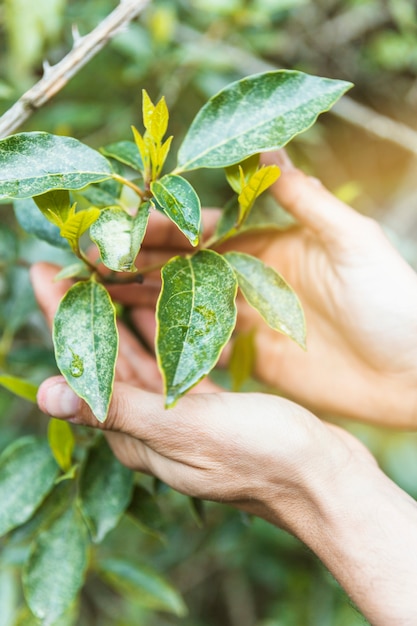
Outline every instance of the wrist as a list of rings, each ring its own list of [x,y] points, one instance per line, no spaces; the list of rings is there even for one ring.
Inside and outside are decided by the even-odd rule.
[[[293,532],[320,558],[370,622],[375,626],[390,626],[394,623],[400,626],[410,625],[417,623],[414,582],[417,575],[417,565],[414,555],[417,548],[417,507],[415,502],[385,476],[377,466],[360,462],[340,469],[334,473],[332,479],[321,488],[314,491],[314,502],[307,524],[299,522]]]

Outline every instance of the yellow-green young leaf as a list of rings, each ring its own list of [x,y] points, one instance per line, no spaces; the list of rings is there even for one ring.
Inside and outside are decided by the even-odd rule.
[[[95,445],[91,447],[82,469],[79,481],[79,502],[81,511],[90,531],[93,541],[97,543],[101,542],[107,534],[117,525],[129,504],[132,494],[134,476],[132,471],[118,461],[109,447],[104,437],[100,437]]]
[[[67,239],[72,249],[77,251],[79,239],[82,235],[98,218],[100,214],[100,209],[93,207],[89,209],[75,213],[75,205],[73,205],[71,213],[67,220],[60,230],[61,236]]]
[[[30,556],[24,567],[23,574],[23,590],[28,605],[34,615],[40,620],[43,626],[50,626],[72,606],[84,581],[85,572],[87,567],[89,543],[87,529],[83,520],[75,505],[71,505],[62,515],[53,520],[51,524],[39,533],[34,542]]]
[[[169,114],[165,99],[163,96],[159,101],[155,107],[153,112],[151,116],[151,124],[149,129],[148,127],[148,131],[154,142],[158,144],[161,143],[164,136],[168,128]]]
[[[154,170],[153,178],[155,178],[159,175],[163,168],[166,159],[169,152],[173,136],[170,136],[164,143],[156,148],[155,153],[155,157]]]
[[[32,198],[25,198],[27,199],[14,200],[13,204],[16,217],[21,227],[27,232],[34,235],[39,239],[45,240],[52,245],[61,248],[68,249],[68,243],[60,234],[60,228],[61,224],[57,225],[47,220],[41,212]]]
[[[115,309],[108,293],[103,286],[92,279],[84,282],[79,282],[72,286],[61,301],[54,319],[53,336],[57,365],[72,389],[87,402],[98,420],[105,421],[112,392],[118,345],[118,336],[115,318]]]
[[[236,274],[240,289],[248,303],[259,312],[270,327],[288,336],[305,349],[306,345],[306,331],[304,314],[300,303],[294,291],[286,282],[281,275],[258,259],[247,254],[235,252],[228,252],[224,256],[233,268]]]
[[[143,124],[146,130],[150,131],[152,123],[152,119],[155,108],[155,106],[152,102],[146,90],[142,88],[142,106]]]
[[[280,177],[280,169],[275,165],[271,165],[269,166],[263,167],[254,173],[242,189],[238,199],[240,209],[239,224],[242,223],[249,213],[257,197],[258,197]]]
[[[187,609],[181,596],[169,583],[153,570],[146,566],[131,562],[119,559],[106,559],[99,562],[99,572],[105,581],[118,592],[129,597],[142,606],[149,609],[167,611],[181,617],[186,615]]]
[[[190,127],[178,152],[178,171],[188,171],[202,167],[225,167],[239,162],[253,154],[281,148],[296,135],[306,130],[313,125],[319,114],[329,109],[352,85],[348,82],[312,76],[294,70],[279,70],[250,76],[229,85],[210,99],[197,115]]]
[[[192,186],[187,180],[179,176],[169,174],[158,180],[151,183],[151,190],[158,206],[177,226],[190,242],[195,247],[198,243],[200,233],[201,215],[201,207],[199,198]]]
[[[37,196],[53,189],[80,189],[91,183],[102,181],[111,177],[113,173],[109,162],[99,153],[71,137],[57,136],[42,132],[30,132],[13,135],[0,141],[0,199],[11,198],[25,198]]]
[[[255,353],[254,330],[246,333],[239,333],[233,343],[233,347],[228,366],[231,377],[233,391],[239,391],[244,383],[248,380],[252,374],[255,362]]]
[[[170,260],[162,269],[162,287],[157,306],[157,329],[156,350],[158,362],[163,375],[167,406],[173,406],[177,400],[209,373],[216,363],[223,348],[231,336],[236,320],[236,308],[235,301],[237,286],[236,278],[232,269],[222,256],[211,250],[203,250],[188,258],[176,257]]]
[[[150,165],[150,161],[149,150],[147,145],[144,139],[137,129],[133,126],[131,126],[135,141],[137,147],[142,161],[143,167],[143,174],[145,179],[149,173]]]
[[[239,195],[242,190],[242,183],[241,172],[243,172],[244,182],[247,182],[255,173],[259,167],[259,162],[260,154],[255,154],[237,164],[225,168],[225,172],[227,180],[232,189]]]
[[[10,391],[16,395],[25,399],[31,402],[36,403],[37,399],[37,394],[38,386],[28,381],[13,376],[7,375],[0,375],[0,385]]]
[[[135,260],[140,249],[145,234],[149,216],[149,203],[143,203],[134,218],[118,207],[111,207],[102,211],[99,217],[91,227],[90,236],[98,247],[102,261],[109,268],[115,271],[128,272],[136,272]]]
[[[34,197],[33,199],[40,210],[47,219],[57,226],[61,226],[69,218],[71,207],[69,191],[65,190],[52,190]]]
[[[7,447],[0,457],[0,536],[27,521],[33,514],[47,495],[51,491],[58,473],[58,467],[46,442],[33,437],[25,437],[17,440]]]
[[[75,443],[75,440],[70,425],[64,421],[52,418],[49,422],[48,427],[48,441],[53,455],[60,468],[65,472],[70,470],[72,463],[72,455]]]

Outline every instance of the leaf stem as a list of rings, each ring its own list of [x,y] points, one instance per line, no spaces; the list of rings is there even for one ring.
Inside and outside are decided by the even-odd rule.
[[[134,183],[130,180],[122,176],[115,173],[113,173],[112,176],[113,179],[129,187],[142,199],[143,201],[145,196],[145,192],[141,189]]]

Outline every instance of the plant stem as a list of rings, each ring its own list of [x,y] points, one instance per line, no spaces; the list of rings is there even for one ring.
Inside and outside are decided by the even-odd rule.
[[[141,199],[143,201],[145,196],[145,192],[141,189],[134,183],[131,180],[127,179],[120,175],[113,173],[112,178],[118,182],[119,182],[131,188]]]
[[[81,37],[76,29],[74,29],[74,42],[71,51],[58,63],[54,67],[44,63],[44,74],[40,81],[27,91],[0,119],[0,137],[4,137],[14,132],[29,118],[32,113],[41,107],[63,88],[73,76],[94,57],[123,26],[127,24],[144,10],[150,0],[122,0],[119,4],[95,29],[85,36]]]

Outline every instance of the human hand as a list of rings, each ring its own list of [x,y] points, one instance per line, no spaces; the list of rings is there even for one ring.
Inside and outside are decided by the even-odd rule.
[[[270,329],[246,302],[240,299],[237,329],[243,330],[256,328],[257,361],[256,374],[259,379],[279,389],[287,396],[313,409],[392,426],[412,429],[417,427],[416,391],[417,375],[417,276],[391,245],[376,222],[355,212],[322,187],[317,180],[309,178],[293,166],[283,151],[264,155],[264,162],[279,164],[283,174],[270,190],[279,203],[298,220],[299,226],[283,233],[274,231],[243,235],[227,242],[226,248],[253,254],[281,273],[298,295],[305,311],[307,326],[307,353],[303,351],[288,338]],[[175,227],[166,220],[151,230],[143,256],[153,261],[160,256],[167,259],[175,245],[183,244],[175,233]],[[138,298],[149,298],[153,283],[147,288],[146,283]],[[212,229],[216,212],[206,211],[206,219]]]
[[[40,408],[52,416],[102,429],[118,459],[130,468],[151,473],[184,494],[227,503],[268,520],[300,538],[320,557],[372,623],[378,626],[415,623],[414,579],[417,574],[413,553],[417,546],[415,503],[384,476],[366,449],[353,437],[337,427],[323,423],[307,411],[287,400],[272,395],[223,393],[205,380],[170,410],[164,409],[159,374],[154,360],[128,330],[120,324],[120,351],[117,366],[117,379],[107,421],[100,425],[85,403],[72,393],[62,377],[51,378],[41,385],[38,396]],[[58,304],[67,287],[66,282],[52,283],[57,268],[43,264],[32,267],[32,277],[37,298],[50,324]],[[150,324],[141,331],[149,336],[152,331]]]

